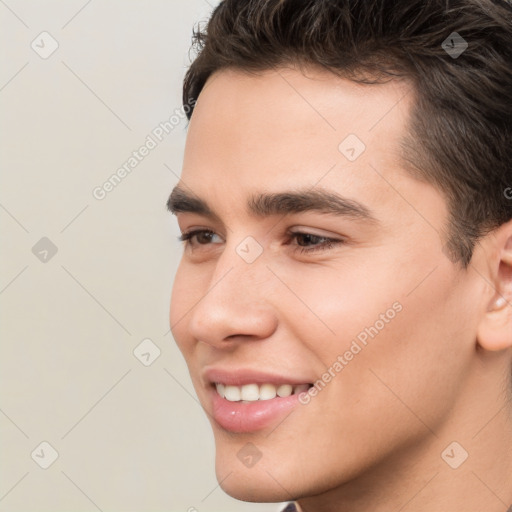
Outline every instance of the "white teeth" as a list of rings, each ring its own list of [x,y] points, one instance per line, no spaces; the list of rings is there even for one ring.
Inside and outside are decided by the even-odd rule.
[[[287,397],[293,394],[298,394],[309,389],[310,385],[306,384],[301,384],[293,386],[289,384],[285,384],[277,386],[270,383],[266,383],[261,385],[255,384],[248,384],[241,386],[224,385],[220,383],[216,383],[216,388],[219,395],[230,401],[237,401],[250,402],[260,400],[269,400],[277,397]]]
[[[277,393],[276,392],[276,388],[274,385],[270,384],[264,384],[260,386],[259,393],[259,399],[262,400],[267,400],[275,398]]]
[[[217,383],[216,386],[217,391],[220,396],[224,397],[225,387],[223,384],[219,383]]]
[[[283,384],[285,385],[280,385],[277,389],[277,395],[280,397],[286,397],[291,395],[293,391],[293,387],[292,386],[288,384]]]
[[[224,396],[225,398],[230,401],[240,401],[241,399],[241,391],[239,387],[237,386],[231,386],[227,385],[226,387],[225,385]]]
[[[259,386],[256,384],[248,384],[241,387],[241,399],[243,400],[250,401],[254,401],[259,399]]]

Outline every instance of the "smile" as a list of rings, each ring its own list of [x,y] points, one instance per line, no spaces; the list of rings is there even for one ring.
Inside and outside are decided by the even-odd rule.
[[[275,385],[271,383],[258,384],[256,383],[246,384],[241,386],[231,385],[226,385],[222,383],[215,383],[216,390],[219,395],[229,401],[246,403],[258,401],[270,400],[278,397],[282,398],[301,393],[307,391],[311,386],[311,384],[297,384],[299,385],[285,384]]]

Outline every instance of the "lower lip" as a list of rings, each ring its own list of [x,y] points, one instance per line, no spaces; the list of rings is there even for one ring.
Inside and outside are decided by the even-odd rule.
[[[260,400],[247,403],[229,401],[218,394],[215,388],[211,388],[213,403],[213,416],[216,422],[224,429],[233,432],[242,433],[251,432],[263,429],[270,426],[281,418],[292,409],[299,404],[299,394],[291,395],[287,397],[277,397],[273,399],[265,400]]]

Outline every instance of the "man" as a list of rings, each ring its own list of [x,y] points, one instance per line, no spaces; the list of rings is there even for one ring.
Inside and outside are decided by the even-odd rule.
[[[186,75],[183,96],[190,122],[181,179],[167,203],[177,217],[185,246],[174,284],[170,315],[172,333],[187,362],[197,395],[211,422],[216,444],[216,474],[223,490],[237,499],[256,502],[291,502],[287,510],[313,511],[507,512],[512,503],[512,11],[505,1],[477,0],[399,0],[225,0],[215,10],[205,31],[195,34],[199,54]]]

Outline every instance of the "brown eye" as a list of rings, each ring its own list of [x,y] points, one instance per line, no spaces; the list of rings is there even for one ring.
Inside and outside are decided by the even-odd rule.
[[[310,233],[296,232],[291,234],[291,239],[298,241],[294,248],[302,253],[311,253],[317,251],[327,250],[334,247],[345,243],[344,240],[334,239],[327,237],[312,234]]]
[[[328,238],[314,235],[306,233],[296,233],[296,239],[298,243],[298,245],[303,246],[307,246],[310,244],[316,245],[317,244],[322,240],[329,240]],[[299,241],[300,240],[304,243],[300,243]]]
[[[206,244],[210,242],[211,242],[212,237],[214,234],[213,232],[205,231],[200,231],[196,233],[196,239],[199,244]]]
[[[202,245],[207,245],[212,242],[212,238],[218,235],[212,231],[208,230],[193,230],[182,234],[183,235],[178,236],[178,240],[184,242],[193,246],[197,244]]]

